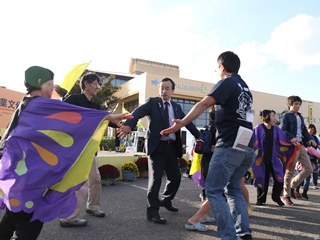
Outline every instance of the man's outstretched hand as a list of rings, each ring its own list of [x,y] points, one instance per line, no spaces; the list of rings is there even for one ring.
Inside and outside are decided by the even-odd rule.
[[[184,126],[181,121],[180,119],[174,119],[173,122],[174,122],[173,126],[172,126],[169,128],[165,129],[160,132],[161,135],[167,135],[171,133],[176,132]]]
[[[131,133],[132,130],[130,126],[121,125],[123,126],[119,127],[119,128],[116,134],[117,134],[119,138],[122,138],[126,136]]]
[[[129,120],[133,118],[133,115],[129,113],[124,113],[120,114],[109,114],[107,117],[107,119],[111,121],[111,122],[115,124],[119,127],[121,127],[122,126],[121,121],[125,119]]]

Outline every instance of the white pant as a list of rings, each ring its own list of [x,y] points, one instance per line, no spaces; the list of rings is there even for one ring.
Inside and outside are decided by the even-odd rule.
[[[86,199],[88,193],[88,198],[86,208],[92,210],[98,210],[100,205],[101,189],[101,177],[97,166],[97,162],[96,158],[94,158],[90,171],[88,179],[80,189],[76,192],[77,204],[75,210],[72,215],[65,219],[61,219],[62,221],[69,222],[75,221],[78,217],[80,213],[80,211]]]

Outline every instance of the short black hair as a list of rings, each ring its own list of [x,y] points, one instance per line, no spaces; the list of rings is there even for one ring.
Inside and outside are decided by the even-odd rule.
[[[308,129],[309,129],[313,128],[314,130],[314,134],[315,136],[317,132],[316,127],[314,124],[310,124],[308,125]]]
[[[238,73],[240,66],[241,63],[239,57],[235,53],[230,51],[228,51],[221,53],[218,57],[217,62],[222,65],[223,65],[226,71],[230,73]]]
[[[175,83],[171,78],[165,77],[167,78],[163,78],[160,82],[161,83],[162,82],[166,82],[170,81],[172,84],[172,90],[176,89],[175,88]]]
[[[91,83],[95,81],[96,79],[100,85],[100,79],[98,75],[94,73],[89,73],[87,74],[82,77],[80,83],[82,84],[80,85],[81,87],[82,92],[84,89],[84,83],[86,82]]]
[[[270,118],[270,114],[273,112],[275,114],[277,113],[273,110],[270,110],[266,109],[264,110],[260,113],[260,117],[261,116],[263,122],[268,123],[269,123],[271,119]]]
[[[291,95],[293,96],[289,96],[287,99],[287,105],[289,110],[291,105],[292,107],[293,105],[293,103],[296,102],[300,102],[302,105],[302,101],[300,97],[299,96]]]

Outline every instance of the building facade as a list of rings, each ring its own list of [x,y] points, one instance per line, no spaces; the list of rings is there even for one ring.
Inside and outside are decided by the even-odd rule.
[[[19,106],[20,102],[26,94],[19,92],[0,87],[0,136],[2,136],[11,119],[12,115],[17,107]]]
[[[178,102],[182,107],[183,111],[186,113],[199,101],[208,94],[214,85],[214,83],[203,82],[179,77],[180,70],[178,66],[150,61],[141,59],[131,59],[129,70],[129,74],[124,74],[122,77],[121,74],[116,74],[116,79],[120,79],[125,76],[127,80],[121,82],[121,90],[116,93],[116,96],[120,98],[119,105],[120,106],[124,106],[125,109],[130,112],[137,107],[145,103],[146,99],[152,97],[159,96],[158,84],[160,80],[166,77],[170,77],[176,84],[176,88],[172,97],[174,101]],[[282,114],[288,110],[286,103],[287,96],[280,96],[256,91],[252,91],[254,102],[253,100],[252,113],[253,127],[260,123],[261,123],[260,112],[265,109],[272,109],[276,111],[278,120],[280,120]],[[305,120],[305,124],[313,123],[320,132],[320,103],[303,100],[300,110]],[[199,129],[207,125],[209,121],[208,109],[193,122]],[[141,121],[145,128],[147,128],[148,124],[147,118],[143,118]],[[122,107],[120,107],[115,111],[120,114]],[[300,95],[297,91],[296,95]]]

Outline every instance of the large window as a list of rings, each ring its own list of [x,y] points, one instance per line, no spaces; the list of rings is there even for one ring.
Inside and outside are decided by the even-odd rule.
[[[127,82],[129,80],[117,79],[113,79],[111,82],[112,85],[114,86],[118,86],[123,84]]]
[[[176,98],[172,98],[173,101],[179,103],[181,106],[184,113],[187,114],[190,110],[197,102],[197,101],[192,100],[188,100]],[[207,108],[198,118],[193,121],[193,122],[198,128],[202,128],[209,124],[209,113]]]
[[[138,104],[138,100],[133,100],[135,101],[128,102],[124,104],[124,108],[129,112],[131,113],[133,110],[139,106]]]

